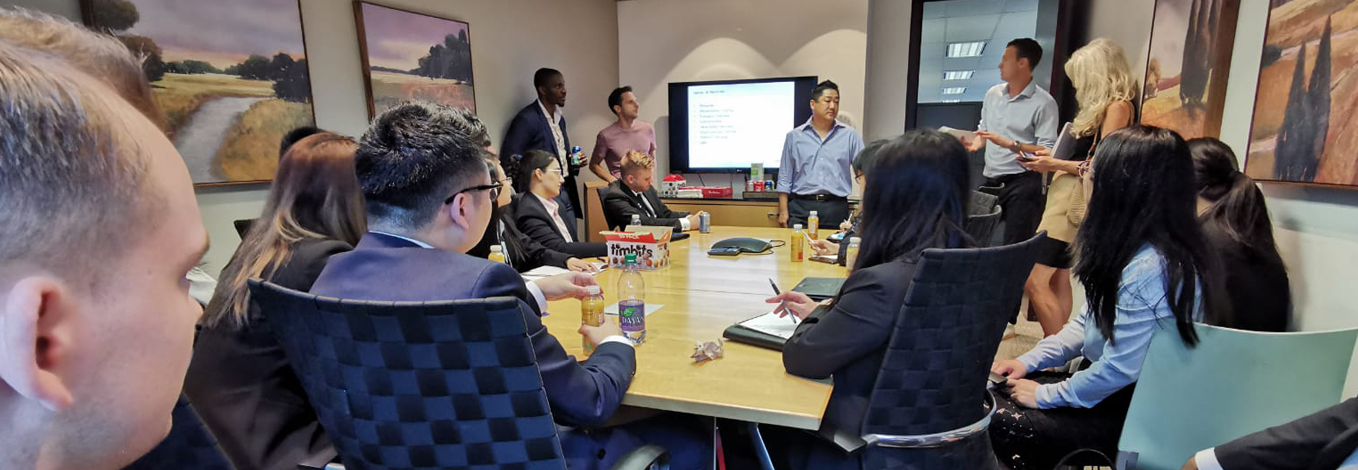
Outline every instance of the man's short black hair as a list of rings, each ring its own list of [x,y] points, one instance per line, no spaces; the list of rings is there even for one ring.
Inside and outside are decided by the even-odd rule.
[[[300,126],[288,132],[281,140],[279,155],[280,160],[295,143],[307,137],[325,131],[313,126]]]
[[[852,170],[857,174],[861,174],[865,175],[870,172],[872,168],[878,159],[879,150],[892,141],[889,139],[880,139],[867,144],[852,161],[851,166]]]
[[[428,225],[442,206],[445,199],[455,191],[478,183],[479,178],[487,176],[482,147],[459,128],[463,111],[447,106],[420,101],[402,103],[378,115],[362,138],[355,156],[356,173],[365,199],[368,221],[371,226],[418,230]]]
[[[1035,69],[1041,61],[1043,54],[1042,47],[1034,40],[1030,38],[1018,38],[1009,42],[1007,46],[1015,48],[1017,59],[1027,59],[1029,64],[1030,71]]]
[[[839,87],[833,82],[829,80],[825,80],[816,85],[812,92],[811,98],[813,101],[817,100],[828,90],[833,90],[839,93]]]
[[[631,86],[623,86],[612,91],[608,97],[608,106],[610,111],[612,111],[615,115],[620,114],[613,108],[616,106],[620,106],[622,102],[622,95],[625,93],[634,92]]]
[[[533,80],[535,88],[547,87],[549,85],[549,81],[554,77],[563,75],[560,71],[550,68],[540,68],[535,72]]]

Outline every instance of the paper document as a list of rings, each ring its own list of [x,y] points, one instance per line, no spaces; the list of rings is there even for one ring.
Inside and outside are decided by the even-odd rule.
[[[786,339],[788,339],[792,336],[800,322],[796,317],[791,315],[780,317],[772,312],[739,323],[739,325],[752,330]]]
[[[1051,156],[1056,159],[1063,160],[1074,160],[1073,155],[1075,149],[1076,139],[1070,134],[1071,123],[1066,123],[1062,128],[1055,144],[1051,151]],[[1082,161],[1084,156],[1080,156]]]
[[[645,316],[648,317],[665,306],[661,304],[657,304],[645,303]],[[610,315],[619,315],[619,303],[614,303],[605,307],[604,313]]]
[[[552,266],[542,266],[521,274],[521,276],[526,282],[530,282],[560,274],[570,272],[569,270]],[[590,262],[600,273],[607,268],[607,264]],[[598,272],[589,274],[597,275]]]
[[[969,144],[972,142],[978,137],[976,132],[959,130],[947,126],[943,126],[938,129],[941,132],[949,134],[963,139],[965,144]]]

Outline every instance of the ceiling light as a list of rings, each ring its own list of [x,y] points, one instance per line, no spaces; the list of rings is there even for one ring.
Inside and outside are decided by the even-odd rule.
[[[944,99],[939,101],[942,103],[959,103],[962,101],[959,99]]]
[[[946,57],[951,58],[980,57],[983,53],[986,41],[977,41],[975,42],[968,42],[952,43],[948,44]]]
[[[948,87],[942,89],[942,94],[947,95],[953,95],[962,94],[966,92],[966,87]]]
[[[944,71],[944,80],[967,80],[972,78],[975,72],[971,70],[964,71]]]

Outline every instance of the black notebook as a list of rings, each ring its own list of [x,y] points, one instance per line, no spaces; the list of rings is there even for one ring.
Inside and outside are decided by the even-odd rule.
[[[781,317],[771,312],[735,324],[727,328],[723,333],[723,337],[741,343],[781,351],[784,344],[792,335],[799,323],[794,317],[788,316]]]
[[[804,279],[791,291],[800,292],[815,300],[819,301],[834,297],[840,290],[845,281],[843,278],[821,278],[809,277]]]

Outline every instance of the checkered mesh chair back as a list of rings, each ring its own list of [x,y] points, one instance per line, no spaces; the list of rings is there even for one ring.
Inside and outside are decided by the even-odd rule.
[[[177,470],[184,469],[207,470],[235,470],[214,437],[185,397],[181,395],[172,413],[172,428],[164,440],[147,454],[125,468],[125,470]]]
[[[1044,233],[1020,244],[989,248],[936,250],[925,250],[896,322],[869,404],[862,434],[921,435],[949,431],[975,423],[986,415],[987,377],[1010,314],[1009,307],[1017,305],[1035,258],[1037,243]],[[984,441],[983,445],[965,442],[906,458],[896,449],[875,448],[867,450],[864,468],[988,468],[978,462],[994,462],[987,433],[967,441]]]
[[[326,432],[331,437],[347,469],[469,469],[564,470],[561,447],[520,309],[529,308],[517,299],[508,297],[438,302],[384,302],[344,300],[314,296],[253,279],[249,285],[298,375]]]

